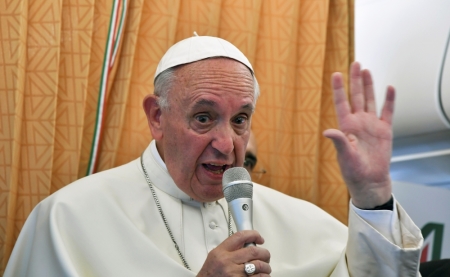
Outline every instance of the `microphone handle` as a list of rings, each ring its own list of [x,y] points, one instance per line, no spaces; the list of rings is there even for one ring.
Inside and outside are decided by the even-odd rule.
[[[252,242],[250,243],[248,243],[244,244],[244,248],[250,246],[255,246],[256,248],[256,244]]]
[[[253,212],[252,214],[253,208],[253,202],[251,198],[238,198],[233,200],[228,203],[230,209],[238,231],[247,230],[253,230],[252,218]],[[256,243],[245,243],[244,247],[252,246],[256,246]]]

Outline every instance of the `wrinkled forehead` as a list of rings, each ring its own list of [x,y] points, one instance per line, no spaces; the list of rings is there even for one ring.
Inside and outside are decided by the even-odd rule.
[[[183,40],[170,47],[168,51],[164,54],[157,67],[155,74],[154,81],[163,72],[168,69],[206,59],[211,58],[217,58],[221,57],[235,60],[245,65],[254,77],[254,72],[250,63],[243,53],[239,49],[229,42],[220,38],[205,36],[195,36]]]
[[[249,97],[254,101],[254,80],[250,70],[246,66],[239,62],[228,58],[216,57],[178,66],[173,69],[173,77],[174,91],[180,96],[189,98],[201,95],[205,96],[210,94],[221,95],[227,94],[231,98],[235,97],[241,99]]]

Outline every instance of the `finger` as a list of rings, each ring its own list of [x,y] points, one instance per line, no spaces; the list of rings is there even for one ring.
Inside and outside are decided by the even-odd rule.
[[[349,103],[344,89],[343,82],[343,77],[341,73],[337,72],[333,74],[332,75],[332,87],[334,95],[334,100],[336,113],[337,115],[339,125],[341,121],[351,112]]]
[[[391,86],[388,86],[386,94],[386,97],[384,105],[382,111],[381,116],[381,120],[382,120],[390,124],[392,124],[393,115],[394,111],[395,97],[395,88]]]
[[[259,276],[265,276],[264,274],[269,274],[272,272],[270,264],[259,260],[253,260],[246,263],[244,265],[244,271],[245,273],[245,268],[247,264],[253,264],[255,267],[255,271],[253,275],[254,275],[258,276],[258,274],[260,274]]]
[[[350,146],[347,138],[343,132],[339,130],[335,129],[328,129],[323,132],[324,136],[331,139],[333,143],[338,154],[342,154],[347,152],[349,150]]]
[[[261,235],[257,231],[253,230],[244,230],[235,233],[224,241],[223,243],[227,250],[229,251],[233,251],[242,248],[245,244],[249,243],[262,244],[264,243],[264,240]]]
[[[373,83],[371,75],[369,70],[363,70],[362,73],[362,77],[364,88],[365,108],[366,112],[375,114],[376,112],[376,105],[375,100]]]
[[[364,98],[362,80],[360,65],[358,62],[354,62],[351,66],[350,71],[350,91],[351,97],[352,111],[354,112],[358,112],[363,110],[364,108],[364,102],[365,102]]]
[[[270,262],[270,256],[271,258],[270,252],[266,249],[262,247],[261,247],[249,246],[251,247],[242,248],[235,251],[234,252],[233,262],[237,264],[242,264],[249,261],[254,260],[259,260],[268,263]]]

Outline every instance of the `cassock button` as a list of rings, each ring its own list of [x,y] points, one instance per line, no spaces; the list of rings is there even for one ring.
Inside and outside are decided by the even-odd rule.
[[[215,229],[217,226],[217,224],[213,221],[212,220],[209,224],[209,226],[211,229]]]

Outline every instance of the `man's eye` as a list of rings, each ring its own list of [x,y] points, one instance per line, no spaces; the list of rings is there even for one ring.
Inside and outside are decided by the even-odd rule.
[[[209,117],[206,115],[198,115],[195,117],[198,122],[203,123],[207,123],[209,121]]]
[[[234,121],[235,123],[240,124],[244,124],[246,122],[247,118],[248,117],[241,116],[237,117]]]

